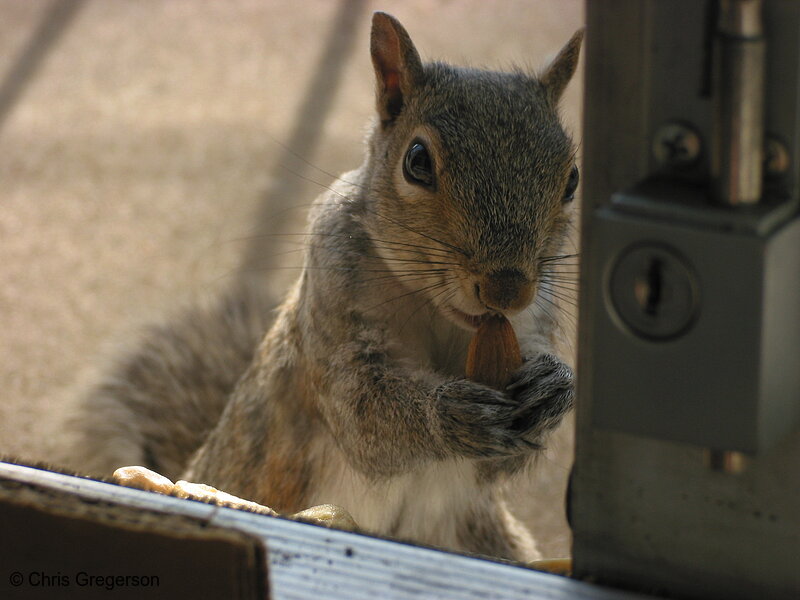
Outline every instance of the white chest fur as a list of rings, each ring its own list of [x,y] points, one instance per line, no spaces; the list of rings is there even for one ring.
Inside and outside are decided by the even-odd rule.
[[[471,514],[476,503],[488,503],[490,491],[477,485],[474,464],[465,460],[450,460],[433,463],[396,477],[378,482],[369,480],[349,465],[339,450],[328,446],[325,450],[324,472],[316,483],[311,504],[332,503],[347,509],[360,527],[368,532],[416,541],[437,546],[457,548],[459,544],[457,527]]]

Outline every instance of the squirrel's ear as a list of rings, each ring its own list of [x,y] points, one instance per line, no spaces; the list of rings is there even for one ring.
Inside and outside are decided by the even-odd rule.
[[[579,57],[584,34],[584,29],[580,29],[574,33],[571,38],[548,67],[540,78],[541,83],[544,85],[553,101],[558,101],[567,85],[572,77],[576,69]]]
[[[373,14],[371,40],[371,55],[377,81],[377,106],[381,119],[384,123],[394,120],[402,109],[406,99],[421,77],[423,70],[420,58],[407,32],[395,18],[383,12],[377,12]]]

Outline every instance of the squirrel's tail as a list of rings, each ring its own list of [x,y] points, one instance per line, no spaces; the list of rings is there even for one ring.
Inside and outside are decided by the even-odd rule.
[[[62,460],[66,465],[85,473],[107,476],[120,466],[142,465],[174,479],[179,476],[193,453],[216,423],[238,379],[248,366],[271,320],[271,311],[275,303],[266,290],[256,286],[240,283],[232,290],[189,307],[165,323],[147,326],[80,398],[65,427],[69,438]]]

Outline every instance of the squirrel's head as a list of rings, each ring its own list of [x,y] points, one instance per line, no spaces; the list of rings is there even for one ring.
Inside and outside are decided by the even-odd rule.
[[[539,77],[519,72],[505,73],[454,67],[440,63],[423,64],[406,30],[391,16],[376,12],[372,23],[371,51],[377,82],[378,121],[371,138],[370,207],[364,220],[379,252],[394,271],[405,274],[400,280],[426,294],[442,313],[464,328],[475,328],[483,315],[492,310],[512,316],[532,303],[542,276],[564,241],[578,178],[574,146],[559,121],[557,102],[576,69],[583,32],[578,31]]]

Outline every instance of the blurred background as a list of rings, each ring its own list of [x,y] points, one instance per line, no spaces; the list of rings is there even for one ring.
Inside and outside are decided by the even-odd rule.
[[[0,5],[0,452],[43,461],[70,399],[80,392],[93,368],[138,325],[164,316],[197,295],[223,288],[243,271],[261,273],[278,297],[296,274],[299,246],[273,233],[303,231],[307,206],[334,175],[359,165],[363,138],[373,110],[373,77],[368,48],[370,13],[379,9],[395,15],[407,28],[423,58],[502,69],[517,65],[539,69],[583,22],[583,0],[306,0],[292,3],[270,0],[1,0]],[[559,430],[529,478],[513,489],[513,507],[533,528],[545,556],[568,556],[570,539],[562,504],[572,453],[572,422]],[[581,71],[563,98],[564,122],[580,144]]]

